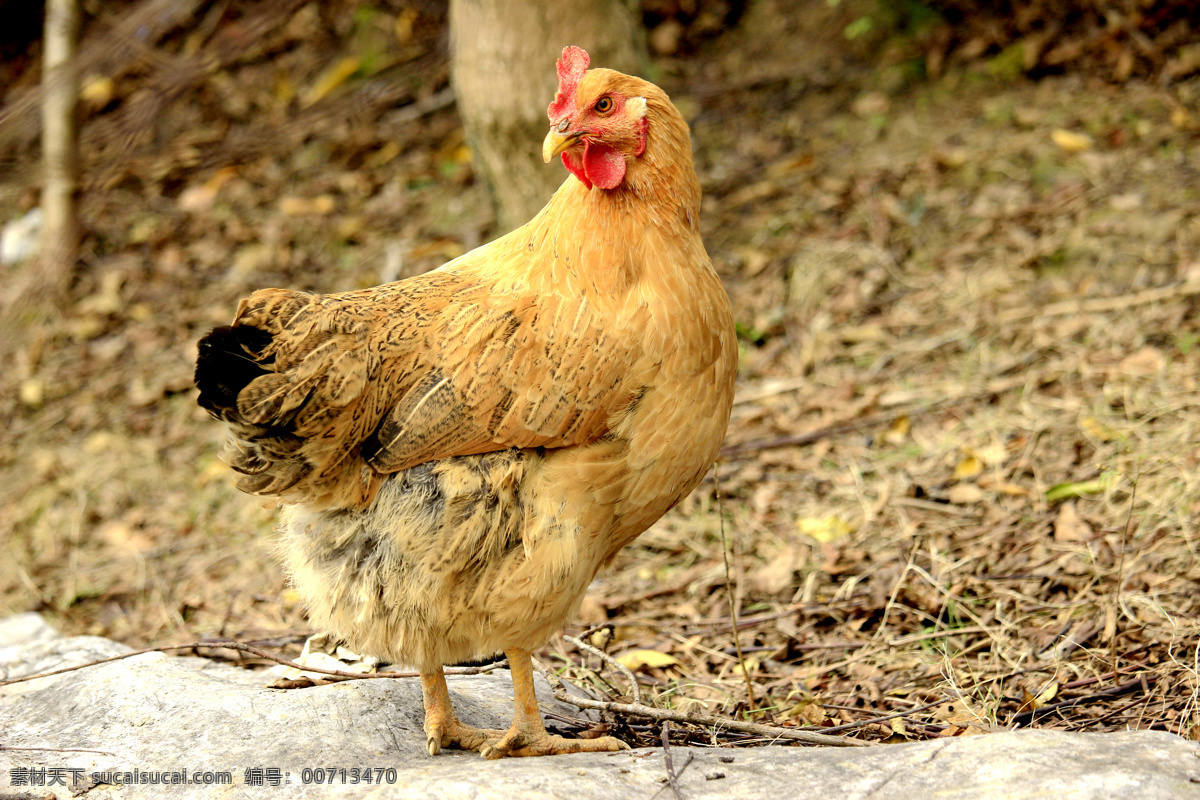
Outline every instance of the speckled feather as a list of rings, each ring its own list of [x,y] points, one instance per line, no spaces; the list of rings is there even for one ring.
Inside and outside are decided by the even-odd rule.
[[[328,296],[264,289],[241,302],[232,328],[203,342],[196,376],[203,404],[232,426],[230,460],[245,491],[282,497],[281,529],[287,566],[317,625],[328,626],[361,650],[426,669],[510,648],[537,649],[573,612],[597,569],[695,487],[718,453],[731,410],[737,351],[728,299],[705,251],[698,230],[699,193],[686,125],[662,90],[639,79],[596,68],[579,77],[572,99],[581,112],[605,93],[644,99],[643,142],[614,138],[627,163],[622,183],[612,190],[588,187],[573,175],[529,224],[428,274],[371,289]],[[221,369],[248,370],[246,379],[222,380]]]

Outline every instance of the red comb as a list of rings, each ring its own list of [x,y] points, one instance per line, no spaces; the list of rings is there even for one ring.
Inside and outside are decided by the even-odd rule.
[[[574,107],[577,84],[587,70],[591,60],[585,50],[575,46],[568,46],[563,49],[562,54],[557,63],[557,70],[559,85],[554,101],[548,106],[548,116],[552,122],[558,120]]]

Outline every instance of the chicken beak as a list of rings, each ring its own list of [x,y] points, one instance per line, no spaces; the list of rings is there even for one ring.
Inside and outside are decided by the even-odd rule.
[[[562,132],[552,128],[547,135],[543,143],[543,159],[547,163],[574,144],[583,133],[579,131]]]

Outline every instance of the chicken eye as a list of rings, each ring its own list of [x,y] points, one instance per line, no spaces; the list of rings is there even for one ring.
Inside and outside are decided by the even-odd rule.
[[[604,96],[598,100],[594,107],[597,113],[606,114],[612,111],[614,104],[610,96]]]

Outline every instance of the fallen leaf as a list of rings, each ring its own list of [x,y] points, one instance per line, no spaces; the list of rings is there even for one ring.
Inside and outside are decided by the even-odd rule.
[[[86,103],[99,108],[106,106],[112,99],[115,93],[115,83],[111,77],[94,73],[90,73],[82,80],[78,98]]]
[[[980,459],[972,455],[961,460],[956,466],[954,472],[954,480],[963,480],[973,478],[981,474],[983,470],[983,464]]]
[[[992,467],[998,466],[1002,464],[1007,460],[1009,455],[1007,449],[1003,443],[998,441],[993,441],[988,445],[974,451],[973,455],[986,465]]]
[[[602,628],[593,632],[589,638],[589,642],[592,646],[603,650],[613,638],[612,630],[608,628]]]
[[[822,543],[827,543],[843,537],[850,533],[854,529],[847,523],[834,515],[824,517],[806,517],[798,519],[796,524],[800,532]]]
[[[1090,540],[1093,536],[1094,532],[1091,526],[1077,515],[1076,502],[1072,500],[1061,505],[1057,514],[1054,525],[1053,536],[1056,542],[1067,543],[1077,542]]]
[[[304,95],[302,106],[306,108],[316,103],[347,81],[362,65],[362,59],[357,56],[346,56],[331,66],[323,73]]]
[[[1102,442],[1108,442],[1116,440],[1120,437],[1120,433],[1111,426],[1101,421],[1091,417],[1084,417],[1079,421],[1079,426],[1082,432],[1090,438]]]
[[[668,654],[653,650],[644,649],[627,652],[617,658],[618,662],[629,669],[636,670],[646,667],[655,668],[663,668],[675,665],[679,663],[678,659]]]
[[[744,661],[735,668],[739,673],[746,674],[752,677],[756,673],[760,671],[761,667],[761,661],[756,655],[744,656]]]
[[[795,572],[803,562],[803,556],[807,549],[794,544],[785,546],[763,566],[750,573],[747,578],[747,585],[752,591],[768,594],[777,594],[790,586]]]
[[[960,697],[954,701],[939,707],[933,714],[933,718],[942,722],[953,723],[963,728],[969,723],[982,721],[986,718]]]
[[[410,8],[405,8],[398,13],[393,24],[393,30],[397,43],[403,46],[409,44],[413,37],[413,32],[414,24],[419,17],[419,13],[416,9]]]
[[[332,212],[335,206],[334,198],[326,193],[316,197],[308,198],[290,196],[281,198],[279,202],[279,211],[286,216],[298,216],[312,214],[326,215]]]
[[[79,301],[77,308],[82,313],[90,313],[104,315],[113,314],[122,308],[124,304],[121,292],[125,277],[123,273],[117,270],[109,270],[100,274],[99,286],[95,292]]]
[[[1090,136],[1062,129],[1056,129],[1051,132],[1051,137],[1054,143],[1062,150],[1067,153],[1079,153],[1090,149],[1093,145],[1093,141]]]
[[[206,181],[201,185],[188,187],[180,194],[176,202],[180,210],[191,212],[195,212],[207,209],[213,205],[221,187],[229,180],[237,175],[235,167],[228,166],[218,170]]]
[[[1119,371],[1124,374],[1139,377],[1148,377],[1159,373],[1166,366],[1166,360],[1161,351],[1151,346],[1146,346],[1133,353],[1121,360],[1118,367]]]
[[[1200,121],[1183,107],[1177,105],[1170,113],[1170,118],[1172,125],[1181,130],[1193,130],[1200,127]]]
[[[979,481],[980,486],[986,490],[1009,496],[1026,496],[1030,493],[1026,488],[1019,485],[1004,481],[989,480],[985,478]]]
[[[32,407],[36,407],[41,405],[44,399],[44,392],[45,386],[42,380],[35,378],[30,378],[22,381],[19,386],[19,396],[22,403],[27,406]]]
[[[1116,471],[1106,471],[1097,478],[1085,481],[1061,483],[1051,487],[1045,494],[1048,503],[1075,497],[1082,497],[1103,492],[1116,483],[1120,476]]]
[[[970,504],[982,501],[985,497],[984,491],[978,486],[972,483],[964,483],[953,486],[948,490],[947,497],[951,504],[962,505]]]
[[[1031,694],[1027,689],[1023,690],[1022,702],[1018,709],[1017,713],[1022,713],[1035,710],[1042,708],[1051,702],[1056,695],[1059,687],[1057,681],[1051,681],[1049,685],[1036,695]]]
[[[902,443],[909,435],[911,428],[911,421],[907,415],[901,415],[892,421],[888,428],[883,435],[884,440],[890,444],[897,445]]]

